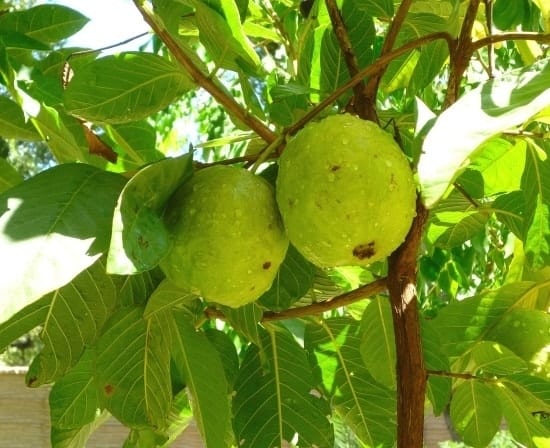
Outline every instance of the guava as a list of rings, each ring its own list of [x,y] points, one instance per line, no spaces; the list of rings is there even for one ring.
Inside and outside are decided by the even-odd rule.
[[[171,248],[160,264],[167,278],[177,285],[210,301],[235,308],[254,301],[269,289],[285,256],[289,243],[283,227],[276,203],[273,187],[264,179],[242,168],[217,165],[198,170],[190,179],[177,189],[168,202],[164,216],[166,226],[172,237]]]
[[[330,267],[350,265],[367,265],[386,258],[404,241],[415,215],[416,189],[413,174],[407,159],[392,136],[373,122],[364,120],[350,114],[328,116],[320,121],[308,124],[289,141],[279,160],[279,170],[276,188],[276,197],[285,228],[291,242],[307,259],[320,267]]]

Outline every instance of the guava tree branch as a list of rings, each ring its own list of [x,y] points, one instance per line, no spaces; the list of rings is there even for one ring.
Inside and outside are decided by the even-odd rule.
[[[473,54],[471,33],[477,14],[481,0],[470,0],[463,21],[460,32],[458,37],[450,49],[450,71],[449,80],[447,88],[447,95],[444,104],[444,108],[446,108],[458,100],[461,80]]]
[[[288,309],[280,312],[268,311],[263,314],[262,321],[270,321],[297,318],[311,316],[352,304],[358,301],[369,298],[377,294],[384,293],[387,289],[387,278],[380,278],[368,284],[351,291],[339,295],[329,300],[314,303],[301,307]],[[222,320],[226,319],[225,315],[220,311],[214,308],[206,308],[205,313],[208,318],[217,318]]]
[[[333,29],[343,54],[350,77],[352,77],[361,71],[348,34],[347,29],[335,0],[326,0],[325,2],[331,21]],[[358,103],[364,102],[363,93],[365,86],[364,81],[362,80],[353,87],[355,100]]]
[[[292,308],[284,311],[278,312],[269,311],[264,314],[262,320],[268,321],[304,317],[318,314],[352,304],[358,301],[369,298],[375,295],[385,292],[387,289],[387,278],[380,278],[368,284],[351,291],[347,292],[325,301],[313,303],[309,305],[297,308]]]
[[[377,93],[381,79],[388,65],[385,65],[382,69],[373,75],[368,81],[361,97],[365,99],[365,103],[361,105],[360,115],[365,118],[378,122],[376,107],[376,101]],[[381,57],[391,52],[396,40],[413,0],[403,0],[391,22],[382,46],[381,53]]]
[[[509,32],[505,33],[501,33],[492,35],[475,41],[471,43],[470,48],[472,53],[484,47],[490,46],[496,43],[507,41],[520,40],[529,40],[541,43],[550,43],[550,34],[545,33],[527,32]]]
[[[423,444],[424,405],[427,376],[424,368],[416,287],[417,273],[417,254],[422,238],[424,226],[428,218],[428,212],[418,196],[416,208],[417,213],[404,243],[390,256],[388,271],[388,288],[391,303],[396,350],[397,396],[397,448],[421,448]]]
[[[272,131],[262,122],[244,108],[214,82],[214,80],[201,71],[192,60],[180,47],[178,43],[156,18],[154,12],[144,5],[143,0],[134,0],[134,3],[146,22],[167,47],[173,56],[191,78],[201,87],[210,93],[214,99],[228,111],[227,112],[246,125],[265,141],[271,143],[277,139],[276,134]]]
[[[293,135],[301,129],[310,121],[333,103],[348,90],[358,84],[365,78],[381,71],[393,60],[402,55],[412,50],[420,47],[434,41],[444,39],[448,44],[450,48],[454,41],[450,34],[445,32],[438,32],[426,35],[416,40],[407,43],[400,47],[381,56],[374,62],[360,71],[345,83],[336,89],[328,96],[300,118],[300,119],[286,129],[285,135]]]

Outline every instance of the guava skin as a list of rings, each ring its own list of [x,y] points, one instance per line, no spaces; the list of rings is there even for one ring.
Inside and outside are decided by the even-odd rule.
[[[210,301],[235,308],[254,301],[269,289],[285,256],[289,243],[281,222],[272,186],[262,178],[242,168],[226,166],[212,166],[198,171],[173,194],[168,203],[164,217],[166,225],[173,238],[171,249],[160,265],[167,277],[177,285]]]
[[[347,114],[330,116],[318,122],[310,123],[290,140],[280,158],[276,192],[277,200],[285,228],[290,240],[305,258],[320,267],[330,267],[350,265],[367,265],[386,258],[403,242],[415,216],[416,189],[413,175],[408,160],[390,134],[372,122]]]

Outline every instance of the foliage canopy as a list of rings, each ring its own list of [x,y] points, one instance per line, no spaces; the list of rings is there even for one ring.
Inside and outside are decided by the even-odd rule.
[[[17,9],[1,4],[0,21],[0,352],[22,335],[39,327],[43,347],[28,369],[27,384],[33,388],[50,383],[51,439],[53,447],[80,447],[109,413],[130,428],[126,447],[168,446],[194,417],[207,447],[243,447],[422,446],[422,421],[425,403],[437,415],[448,410],[456,431],[471,447],[486,447],[505,419],[513,437],[526,447],[550,447],[550,75],[550,6],[546,0],[150,0],[133,1],[152,31],[150,44],[136,51],[113,54],[67,46],[67,40],[88,22],[80,12],[54,4]],[[390,258],[365,267],[322,269],[310,263],[291,245],[271,288],[253,303],[233,310],[211,303],[169,282],[157,266],[171,246],[162,217],[169,198],[196,171],[215,163],[244,166],[275,183],[278,159],[287,141],[310,121],[345,111],[376,122],[392,134],[414,169],[419,193],[416,218],[403,245]],[[42,172],[22,171],[13,151],[22,141],[32,150],[24,155]],[[194,136],[178,128],[181,117],[190,117],[200,124]],[[194,144],[189,149],[176,143],[178,137]]]

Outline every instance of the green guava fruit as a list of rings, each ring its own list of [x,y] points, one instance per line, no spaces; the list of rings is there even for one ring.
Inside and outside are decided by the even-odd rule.
[[[304,257],[320,267],[329,267],[351,265],[367,265],[387,257],[403,242],[415,215],[416,189],[412,172],[407,159],[391,135],[372,122],[347,114],[330,116],[318,122],[310,123],[290,140],[280,158],[276,192],[277,201],[289,239]]]
[[[173,238],[171,249],[160,265],[167,277],[177,285],[208,300],[232,307],[238,307],[254,301],[269,289],[285,256],[288,246],[288,239],[284,231],[276,203],[273,188],[267,181],[242,168],[226,166],[212,166],[198,171],[173,194],[168,203],[164,217],[166,225]]]

